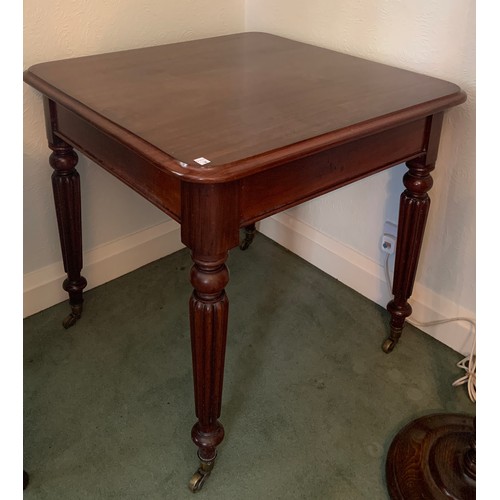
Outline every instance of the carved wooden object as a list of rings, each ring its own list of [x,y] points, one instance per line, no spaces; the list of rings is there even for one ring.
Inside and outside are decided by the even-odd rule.
[[[430,199],[427,193],[431,189],[433,182],[430,172],[435,168],[433,164],[427,165],[424,159],[418,158],[407,163],[409,170],[404,176],[403,180],[406,190],[401,194],[393,287],[394,298],[388,303],[387,308],[391,315],[390,328],[390,335],[383,344],[384,352],[391,352],[401,336],[406,317],[411,315],[412,309],[408,301],[412,292],[430,204]]]
[[[224,435],[223,427],[218,420],[221,410],[224,361],[228,316],[228,301],[224,288],[229,280],[229,274],[225,264],[226,256],[217,261],[203,261],[193,257],[194,263],[191,273],[191,282],[194,288],[190,303],[191,337],[195,391],[195,405],[198,421],[194,426],[192,432],[193,441],[199,448],[199,457],[203,460],[209,461],[214,459],[216,455],[216,448],[222,440]]]
[[[415,499],[442,500],[474,500],[476,496],[475,447],[475,418],[466,415],[454,414],[436,414],[419,418],[402,429],[393,440],[388,453],[386,464],[386,477],[388,490],[392,500],[411,500]]]
[[[210,473],[224,433],[220,418],[229,301],[224,290],[229,277],[225,262],[229,250],[239,245],[239,229],[247,228],[246,247],[259,220],[405,161],[410,169],[405,178],[406,191],[402,194],[393,301],[388,306],[391,316],[391,333],[384,349],[391,351],[411,310],[408,301],[412,289],[429,203],[430,173],[436,160],[443,112],[465,101],[465,93],[451,83],[263,33],[244,33],[232,35],[35,65],[25,72],[24,80],[45,95],[47,133],[52,151],[53,183],[64,264],[68,277],[65,283],[72,309],[68,324],[80,317],[85,280],[81,275],[82,264],[79,178],[75,168],[78,159],[72,148],[79,150],[181,224],[181,240],[191,250],[193,294],[189,303],[197,422],[191,431],[201,463],[189,487],[196,492]]]
[[[194,289],[189,303],[190,315],[191,337],[196,417],[199,419],[192,428],[192,438],[198,449],[198,453],[201,463],[190,484],[192,490],[197,491],[211,471],[216,455],[216,448],[224,438],[224,428],[218,420],[221,413],[222,393],[229,304],[225,291],[225,287],[229,280],[229,273],[225,263],[228,255],[228,250],[238,245],[239,229],[237,211],[237,184],[231,183],[209,185],[190,183],[182,183],[181,196],[181,210],[182,214],[181,235],[182,241],[191,249],[193,262],[191,273],[191,283]]]
[[[75,167],[78,161],[78,156],[71,146],[59,140],[49,145],[53,152],[50,156],[50,164],[54,170],[52,177],[52,184],[64,266],[67,278],[63,283],[63,289],[68,292],[71,309],[71,314],[62,322],[65,329],[71,326],[81,317],[83,305],[83,290],[87,284],[86,279],[80,274],[83,266],[82,253],[82,242],[81,219],[80,184],[79,175]]]

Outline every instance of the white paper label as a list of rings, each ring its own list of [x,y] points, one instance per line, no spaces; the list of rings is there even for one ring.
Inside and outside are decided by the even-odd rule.
[[[203,157],[201,157],[193,160],[200,165],[205,165],[211,162],[207,159]]]

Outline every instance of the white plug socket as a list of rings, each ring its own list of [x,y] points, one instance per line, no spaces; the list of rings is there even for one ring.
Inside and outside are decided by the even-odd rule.
[[[397,234],[397,225],[387,220],[384,225],[384,230],[381,241],[381,250],[385,253],[389,254],[393,254],[396,248]]]

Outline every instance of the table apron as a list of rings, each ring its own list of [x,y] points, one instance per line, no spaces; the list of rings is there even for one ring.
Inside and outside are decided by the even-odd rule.
[[[284,210],[375,173],[419,156],[425,155],[431,128],[432,116],[421,119],[308,156],[266,171],[255,174],[240,180],[240,225],[243,226]]]
[[[240,179],[238,201],[234,209],[239,211],[239,225],[244,226],[385,169],[426,153],[431,130],[432,116],[418,120],[340,145],[282,165]],[[57,104],[57,116],[54,133],[94,161],[177,221],[181,221],[181,180],[167,172],[162,170],[140,155],[63,106]]]
[[[168,172],[162,170],[139,154],[108,135],[74,113],[57,104],[57,115],[54,133],[73,146],[130,187],[174,219],[179,222],[181,209],[180,194],[180,180]]]

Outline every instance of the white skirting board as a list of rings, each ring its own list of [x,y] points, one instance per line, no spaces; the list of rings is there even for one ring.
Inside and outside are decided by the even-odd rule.
[[[381,306],[385,307],[390,298],[385,279],[384,267],[342,243],[302,222],[284,212],[273,216],[260,222],[257,227],[260,232],[348,286]],[[476,318],[474,312],[462,308],[448,299],[416,283],[410,301],[413,309],[412,317],[422,323],[454,317]],[[466,322],[454,322],[436,326],[419,328],[456,351],[466,355],[470,353],[473,339],[471,325]]]
[[[172,253],[184,247],[180,240],[180,226],[175,221],[171,220],[98,247],[83,254],[84,268],[82,273],[88,281],[86,291],[132,271],[140,267]],[[24,318],[58,303],[67,300],[67,294],[62,288],[62,284],[66,276],[61,261],[24,275]]]
[[[258,227],[260,232],[371,300],[385,307],[390,298],[387,289],[383,267],[360,253],[294,218],[284,212],[259,222]],[[84,255],[84,275],[88,281],[87,290],[103,284],[182,248],[179,225],[171,220],[93,249]],[[24,275],[24,318],[67,299],[67,293],[61,288],[65,277],[62,261]],[[422,322],[458,316],[474,317],[474,313],[463,309],[444,297],[440,296],[416,283],[412,297],[413,317]],[[422,329],[438,340],[460,353],[468,354],[472,343],[470,324],[457,322]]]

